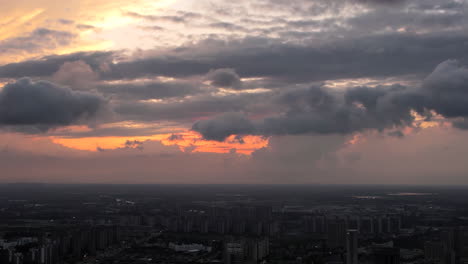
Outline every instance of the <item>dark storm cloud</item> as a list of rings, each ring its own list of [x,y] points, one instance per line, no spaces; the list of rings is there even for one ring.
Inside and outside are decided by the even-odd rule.
[[[8,84],[0,91],[0,124],[6,126],[28,126],[35,127],[41,130],[46,130],[53,127],[73,124],[79,121],[94,118],[105,103],[104,98],[90,93],[73,91],[67,88],[58,86],[52,83],[45,81],[41,81],[35,82],[28,78],[23,78],[14,83]]]
[[[234,69],[224,68],[226,69],[218,69],[210,71],[206,76],[209,81],[211,81],[211,84],[216,87],[227,88],[239,89],[242,88],[242,82],[239,76]]]
[[[411,126],[414,120],[413,111],[428,119],[432,117],[432,111],[449,118],[459,118],[468,117],[468,69],[460,65],[457,61],[450,60],[439,64],[436,68],[424,81],[420,87],[407,87],[399,85],[374,87],[361,87],[351,88],[342,92],[319,86],[285,91],[272,100],[283,113],[257,120],[252,120],[239,113],[222,115],[209,120],[198,121],[193,125],[192,129],[200,133],[207,139],[223,141],[229,136],[236,134],[242,135],[249,134],[272,135],[292,135],[312,133],[321,134],[344,134],[371,129],[381,131],[385,129]],[[463,123],[457,121],[456,126],[463,128]]]

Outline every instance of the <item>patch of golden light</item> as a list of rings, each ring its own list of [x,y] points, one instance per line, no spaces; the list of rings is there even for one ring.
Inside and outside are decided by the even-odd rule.
[[[355,145],[365,140],[365,138],[362,134],[358,133],[354,134],[353,134],[350,139],[346,142],[346,145]]]
[[[99,137],[75,138],[69,138],[51,137],[52,142],[56,143],[69,148],[80,150],[92,151],[94,152],[99,150],[97,149],[114,149],[121,148],[125,146],[125,142],[128,140],[135,141],[133,140],[142,141],[151,140],[151,137]]]
[[[10,16],[4,16],[2,20],[0,20],[0,40],[2,40],[15,36],[19,35],[25,28],[29,28],[33,25],[33,20],[44,12],[44,8],[37,8],[25,13],[13,14],[8,15]]]
[[[243,142],[236,141],[236,136],[233,135],[229,137],[223,142],[203,140],[201,136],[197,133],[193,132],[186,132],[181,134],[181,139],[170,140],[170,137],[163,136],[161,142],[165,145],[176,145],[180,147],[183,152],[187,148],[194,147],[193,152],[201,152],[224,153],[228,153],[235,149],[237,153],[248,155],[252,154],[253,152],[257,150],[268,146],[269,140],[263,137],[257,136],[244,136],[242,139]]]
[[[149,136],[123,137],[97,137],[73,138],[51,137],[51,140],[55,143],[70,148],[95,152],[99,149],[116,149],[125,147],[125,144],[128,140],[133,141],[158,141],[167,146],[178,146],[182,152],[193,151],[191,152],[208,153],[230,153],[233,149],[237,153],[246,155],[250,155],[256,150],[267,147],[270,139],[258,136],[244,136],[242,139],[242,143],[236,140],[236,136],[231,136],[223,142],[204,140],[200,134],[190,131],[178,133],[176,137],[170,137],[174,134],[161,134]]]
[[[401,27],[397,29],[397,32],[403,33],[401,32],[407,32],[408,31],[406,27]]]
[[[55,52],[56,54],[61,55],[73,53],[78,52],[83,52],[101,50],[109,50],[113,45],[113,41],[103,40],[101,41],[80,43],[80,45],[74,46],[66,47],[59,49]]]
[[[106,80],[102,82],[103,84],[112,85],[135,84],[141,84],[148,83],[156,81],[164,82],[168,82],[177,79],[171,78],[166,78],[158,76],[155,77],[149,78],[148,77],[132,79],[112,80]]]
[[[427,128],[438,127],[440,126],[440,122],[430,121],[426,121],[419,124],[420,129],[421,128]]]
[[[267,93],[272,91],[270,89],[262,88],[251,89],[237,90],[228,89],[220,88],[217,94],[222,95],[248,94]]]
[[[172,77],[169,77],[159,76],[157,79],[162,82],[166,82],[175,81],[176,79]]]
[[[58,133],[67,132],[88,132],[92,130],[90,127],[83,125],[74,125],[76,126],[61,127],[54,130],[54,132]]]
[[[118,127],[133,128],[144,128],[149,126],[149,125],[142,123],[138,123],[130,121],[121,121],[123,122],[108,123],[101,126],[103,128],[114,128]]]
[[[1,54],[0,59],[0,65],[44,56],[52,54],[66,54],[80,51],[107,50],[114,48],[136,48],[141,44],[141,40],[137,41],[138,37],[135,26],[136,19],[124,14],[128,11],[140,12],[149,11],[154,12],[173,4],[174,0],[155,0],[151,1],[139,0],[68,0],[66,6],[58,5],[55,0],[19,0],[7,2],[3,0],[0,12],[0,41],[3,40],[25,36],[39,28],[46,28],[54,30],[62,30],[78,35],[77,39],[67,45],[60,45],[56,47],[45,48],[34,52],[28,51],[19,51],[14,54]],[[92,25],[95,29],[84,30],[76,28],[78,24]],[[60,19],[74,20],[74,25],[65,25],[58,23]]]
[[[245,82],[252,81],[261,81],[265,79],[262,77],[250,77],[248,78],[241,78],[241,80]]]
[[[363,86],[372,87],[372,88],[380,86],[390,86],[399,84],[409,86],[414,85],[414,82],[410,80],[404,80],[397,78],[376,79],[370,78],[354,78],[350,79],[328,80],[323,83],[327,87],[337,89],[346,89],[352,87]]]
[[[414,120],[414,125],[417,127],[425,129],[426,128],[430,128],[443,126],[445,122],[445,118],[434,111],[431,111],[431,120],[427,120],[427,118],[423,116],[422,116],[415,111],[411,111],[411,115],[413,116]]]

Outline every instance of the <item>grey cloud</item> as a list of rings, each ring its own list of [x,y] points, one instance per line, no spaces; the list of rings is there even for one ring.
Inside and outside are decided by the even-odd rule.
[[[411,125],[413,118],[410,113],[411,107],[404,104],[395,103],[395,99],[403,92],[398,89],[390,88],[382,95],[384,100],[378,100],[371,90],[365,90],[348,94],[335,91],[328,88],[317,86],[289,90],[274,96],[271,100],[272,108],[276,107],[277,113],[259,120],[251,120],[237,113],[234,124],[230,124],[227,120],[233,119],[231,113],[225,121],[223,115],[210,120],[199,121],[193,125],[192,129],[200,133],[207,139],[225,140],[228,136],[236,134],[244,135],[248,134],[269,135],[295,135],[311,133],[322,134],[346,134],[367,129],[373,129],[382,130],[387,128]],[[353,104],[359,102],[367,104],[368,108]],[[242,129],[238,128],[237,124],[242,124]]]
[[[212,85],[217,87],[228,88],[238,89],[242,88],[242,82],[239,76],[234,69],[225,68],[223,69],[218,69],[210,71],[206,76],[208,80],[210,80]]]
[[[30,60],[16,63],[12,63],[0,66],[0,78],[19,78],[27,76],[32,77],[45,77],[50,76],[57,72],[65,62],[82,61],[87,64],[96,72],[104,70],[103,67],[110,63],[117,55],[112,52],[80,52],[66,55],[59,55],[47,56],[37,60]]]
[[[386,134],[393,137],[402,138],[404,137],[403,131],[402,133],[400,130],[395,130],[397,131],[392,131]]]
[[[243,114],[237,113],[226,113],[213,119],[200,121],[194,124],[192,128],[194,130],[201,133],[205,139],[212,140],[223,141],[229,136],[235,134],[255,134],[255,127],[250,120],[246,118]]]
[[[97,88],[101,93],[112,95],[118,98],[143,100],[148,99],[158,99],[182,97],[189,95],[191,95],[203,93],[202,84],[185,81],[177,81],[161,82],[156,81],[152,82],[145,82],[122,84],[111,84],[101,85]]]
[[[237,74],[243,77],[261,77],[292,82],[305,82],[329,80],[346,78],[383,77],[408,75],[412,74],[423,75],[431,72],[431,66],[447,59],[457,57],[463,61],[467,61],[468,41],[468,37],[464,34],[450,33],[440,33],[417,35],[406,33],[390,33],[365,37],[351,37],[340,40],[327,40],[302,44],[286,43],[266,38],[249,38],[225,41],[213,39],[208,39],[192,45],[187,45],[168,51],[163,55],[156,55],[111,63],[120,56],[115,53],[84,53],[65,56],[55,56],[42,59],[0,66],[0,78],[16,78],[24,76],[49,76],[58,70],[64,62],[72,60],[83,60],[104,79],[110,80],[127,79],[156,76],[183,77],[204,75],[212,69],[236,69]]]
[[[0,54],[12,53],[15,52],[29,52],[27,53],[35,52],[43,50],[53,49],[60,46],[64,46],[69,44],[76,38],[75,34],[65,31],[61,31],[44,28],[39,28],[25,36],[7,39],[0,42]]]
[[[244,138],[242,136],[238,135],[237,134],[231,142],[230,140],[230,143],[241,144],[245,144]]]
[[[137,102],[133,101],[119,102],[114,106],[114,110],[127,120],[152,121],[160,121],[164,120],[173,121],[191,121],[195,119],[212,116],[218,113],[228,112],[251,111],[258,111],[255,107],[261,101],[272,96],[269,94],[242,94],[238,95],[231,95],[221,96],[207,95],[195,96],[181,100],[169,100],[157,103],[151,102]]]
[[[203,74],[212,69],[229,68],[236,69],[237,73],[244,77],[267,77],[277,79],[285,79],[291,81],[315,81],[345,78],[380,77],[414,74],[428,74],[432,68],[428,65],[434,65],[447,58],[459,56],[466,53],[468,49],[465,44],[468,40],[466,36],[453,34],[447,35],[441,34],[417,36],[417,35],[392,33],[356,39],[351,38],[321,45],[308,44],[304,45],[276,43],[270,39],[254,38],[247,38],[242,40],[226,41],[206,40],[194,46],[186,46],[168,53],[168,55],[123,62],[111,65],[111,71],[103,74],[104,78],[112,79],[125,78],[136,78],[145,76],[158,75],[177,77]]]
[[[351,0],[359,3],[370,4],[378,4],[389,5],[393,5],[400,4],[406,2],[406,0]]]
[[[174,15],[145,15],[135,12],[127,12],[126,15],[132,17],[141,19],[154,22],[161,22],[182,23],[187,23],[188,21],[189,20],[200,17],[198,14],[185,12],[178,13]]]
[[[76,23],[72,20],[66,19],[58,19],[58,22],[65,25],[70,25]]]
[[[70,62],[66,62],[61,66],[57,72],[53,74],[52,79],[55,83],[65,85],[75,90],[90,90],[94,89],[94,84],[98,78],[98,74],[87,64],[83,61],[74,61]]]
[[[448,117],[453,117],[468,116],[468,68],[461,66],[458,61],[453,60],[449,60],[438,65],[434,71],[425,79],[423,84],[425,91],[429,96],[427,104],[427,107],[434,110],[438,113]]]
[[[125,148],[130,149],[136,149],[143,150],[143,144],[144,142],[136,140],[130,141],[132,140],[127,140],[125,143]]]
[[[75,26],[77,27],[76,28],[80,30],[87,30],[93,29],[97,28],[91,25],[83,24],[79,24]]]
[[[183,140],[184,136],[183,138],[183,135],[177,134],[171,134],[168,139],[171,141],[179,140]]]
[[[44,130],[54,127],[59,126],[69,125],[80,121],[94,118],[105,104],[105,100],[101,97],[90,93],[73,91],[67,88],[58,86],[52,83],[45,81],[39,81],[35,82],[28,78],[23,78],[15,82],[4,86],[0,93],[0,124],[4,126],[29,126]]]
[[[245,27],[237,25],[232,23],[226,22],[216,22],[208,25],[209,27],[218,29],[222,29],[232,31],[240,31],[245,32],[243,31],[248,31]]]
[[[452,123],[453,126],[460,129],[464,130],[468,130],[468,120],[464,119],[460,119],[462,120],[454,120]]]

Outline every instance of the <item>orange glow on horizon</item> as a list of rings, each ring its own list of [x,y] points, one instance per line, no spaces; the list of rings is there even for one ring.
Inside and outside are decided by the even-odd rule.
[[[244,136],[241,143],[234,135],[228,138],[223,142],[204,140],[200,134],[191,131],[174,134],[162,134],[147,136],[123,137],[96,137],[74,138],[50,137],[53,142],[69,148],[95,152],[99,149],[113,150],[125,147],[126,141],[138,141],[142,142],[149,141],[158,141],[167,146],[178,146],[182,152],[218,153],[223,154],[233,152],[246,155],[250,155],[257,150],[268,146],[269,139],[259,136]]]

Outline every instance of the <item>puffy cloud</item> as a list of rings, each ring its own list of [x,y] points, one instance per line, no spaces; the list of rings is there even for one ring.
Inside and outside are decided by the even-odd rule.
[[[243,115],[239,113],[226,113],[226,114],[213,118],[215,119],[205,120],[199,121],[193,125],[192,129],[202,134],[205,139],[223,141],[229,136],[235,134],[255,134],[255,127],[250,120]]]
[[[98,78],[98,74],[94,72],[92,68],[85,61],[79,60],[80,61],[65,62],[59,69],[52,77],[53,81],[59,84],[66,85],[73,89],[84,90],[90,90],[94,88],[94,84]]]
[[[63,87],[47,81],[33,81],[28,78],[22,78],[15,82],[5,85],[0,92],[0,124],[6,126],[28,126],[41,130],[46,130],[53,127],[69,125],[81,121],[89,120],[95,118],[106,102],[103,97],[87,92],[73,91],[69,88]]]
[[[454,60],[448,60],[438,65],[434,71],[424,80],[423,86],[428,98],[427,107],[434,110],[438,113],[447,117],[463,117],[468,116],[468,68],[461,66],[459,62]]]
[[[223,88],[227,88],[240,89],[242,86],[242,82],[239,76],[234,69],[224,68],[226,69],[219,69],[213,70],[208,73],[206,77],[211,83],[214,86]]]

